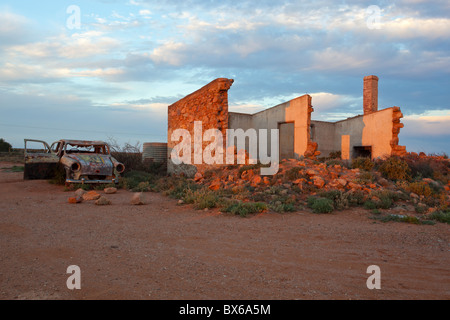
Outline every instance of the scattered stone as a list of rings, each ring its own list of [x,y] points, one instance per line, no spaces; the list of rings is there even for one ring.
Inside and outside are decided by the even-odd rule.
[[[68,203],[74,204],[81,203],[83,199],[81,198],[83,197],[71,197],[68,199]]]
[[[185,203],[184,200],[180,199],[180,201],[179,199],[177,204],[179,205],[183,205]]]
[[[98,200],[101,196],[100,194],[95,191],[91,191],[84,193],[82,196],[83,200],[87,201]]]
[[[75,197],[82,197],[86,192],[86,191],[80,188],[76,190],[75,193]]]
[[[378,182],[381,186],[385,187],[389,186],[389,182],[388,180],[384,178],[380,178],[378,181]]]
[[[200,181],[203,177],[203,175],[199,172],[197,172],[194,177],[194,181],[196,182]]]
[[[314,177],[314,185],[318,188],[320,189],[324,187],[325,183],[324,179],[323,179],[320,177]]]
[[[99,205],[110,205],[111,203],[111,201],[110,200],[103,196],[102,196],[94,202],[96,203],[94,204]]]
[[[256,175],[252,178],[251,182],[251,186],[255,187],[259,185],[262,181],[262,180],[261,176],[257,175]]]
[[[306,172],[307,175],[311,176],[315,176],[319,174],[318,171],[317,171],[313,169],[307,169]]]
[[[210,184],[209,189],[214,191],[220,189],[221,185],[221,183],[220,179],[217,179],[215,180]]]
[[[344,178],[341,178],[337,179],[337,181],[339,184],[340,185],[343,187],[345,187],[347,184],[348,183],[347,180],[343,179]]]
[[[113,187],[109,187],[111,188],[105,188],[104,191],[106,194],[115,194],[117,192],[117,188]]]
[[[142,192],[138,193],[135,193],[132,198],[130,202],[133,205],[144,205],[144,203],[142,199]]]

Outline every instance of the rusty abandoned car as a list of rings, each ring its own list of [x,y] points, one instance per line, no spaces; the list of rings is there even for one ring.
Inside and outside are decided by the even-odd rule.
[[[24,179],[45,179],[52,178],[59,170],[63,170],[65,174],[66,184],[75,183],[87,184],[85,183],[107,184],[119,182],[120,174],[124,172],[125,166],[121,163],[111,156],[109,145],[101,141],[63,140],[56,141],[50,147],[45,141],[29,139],[25,139],[25,147],[24,152],[25,158]]]

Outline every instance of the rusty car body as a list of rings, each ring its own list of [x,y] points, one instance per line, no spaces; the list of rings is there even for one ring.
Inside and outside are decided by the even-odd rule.
[[[24,152],[25,158],[24,179],[47,179],[52,177],[59,170],[63,170],[65,174],[66,184],[75,183],[85,184],[90,183],[107,184],[119,182],[120,174],[124,172],[125,166],[121,163],[111,156],[109,145],[102,141],[68,140],[63,139],[55,142],[50,146],[44,141],[31,139],[25,139],[25,147]],[[40,145],[39,147],[32,149],[28,147],[31,143]]]

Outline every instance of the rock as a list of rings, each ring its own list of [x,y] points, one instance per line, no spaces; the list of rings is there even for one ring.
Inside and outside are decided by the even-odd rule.
[[[340,178],[338,179],[337,180],[337,184],[338,182],[340,186],[345,187],[347,184],[348,183],[347,180],[343,179],[344,178]]]
[[[209,189],[214,191],[220,189],[221,185],[221,183],[220,179],[217,179],[213,181],[212,182],[209,187]]]
[[[246,180],[251,180],[254,175],[253,170],[247,170],[243,171],[241,175],[241,179]]]
[[[306,172],[307,175],[311,176],[315,176],[319,174],[318,171],[317,171],[313,169],[307,169]]]
[[[270,183],[270,179],[269,178],[265,176],[263,179],[263,183],[267,185],[271,184]]]
[[[71,197],[68,199],[68,203],[74,204],[81,203],[83,199],[81,198],[83,197]]]
[[[82,196],[83,200],[87,201],[98,200],[101,196],[100,194],[95,191],[91,191],[84,193]]]
[[[104,191],[106,194],[113,194],[117,192],[117,188],[113,187],[109,187],[111,188],[105,188]]]
[[[325,184],[325,182],[323,178],[319,177],[314,177],[314,184],[318,189],[323,188],[323,187]]]
[[[251,182],[251,186],[255,187],[259,185],[262,181],[262,180],[261,176],[257,175],[256,175],[252,178]]]
[[[135,205],[144,205],[144,203],[142,199],[142,192],[138,193],[135,193],[132,198],[130,202],[130,204]]]
[[[78,197],[82,197],[86,192],[86,191],[80,188],[75,191],[75,196]]]
[[[180,199],[181,200],[178,200],[177,204],[179,205],[183,205],[184,204],[184,200]]]
[[[284,195],[288,194],[288,190],[286,189],[284,189],[280,191],[280,195]]]
[[[96,203],[94,204],[99,205],[110,205],[111,203],[111,201],[110,200],[103,196],[102,196],[94,202]]]
[[[194,177],[194,181],[196,182],[201,180],[203,177],[203,175],[199,172],[197,172]]]
[[[389,182],[388,180],[384,178],[380,178],[378,181],[378,182],[381,186],[385,187],[389,186]]]
[[[411,192],[410,195],[410,197],[415,199],[419,199],[419,196],[415,193]]]

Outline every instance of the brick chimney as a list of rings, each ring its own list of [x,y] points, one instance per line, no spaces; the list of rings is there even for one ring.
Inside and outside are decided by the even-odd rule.
[[[364,116],[378,111],[378,77],[374,75],[364,77],[363,94],[363,104]]]

